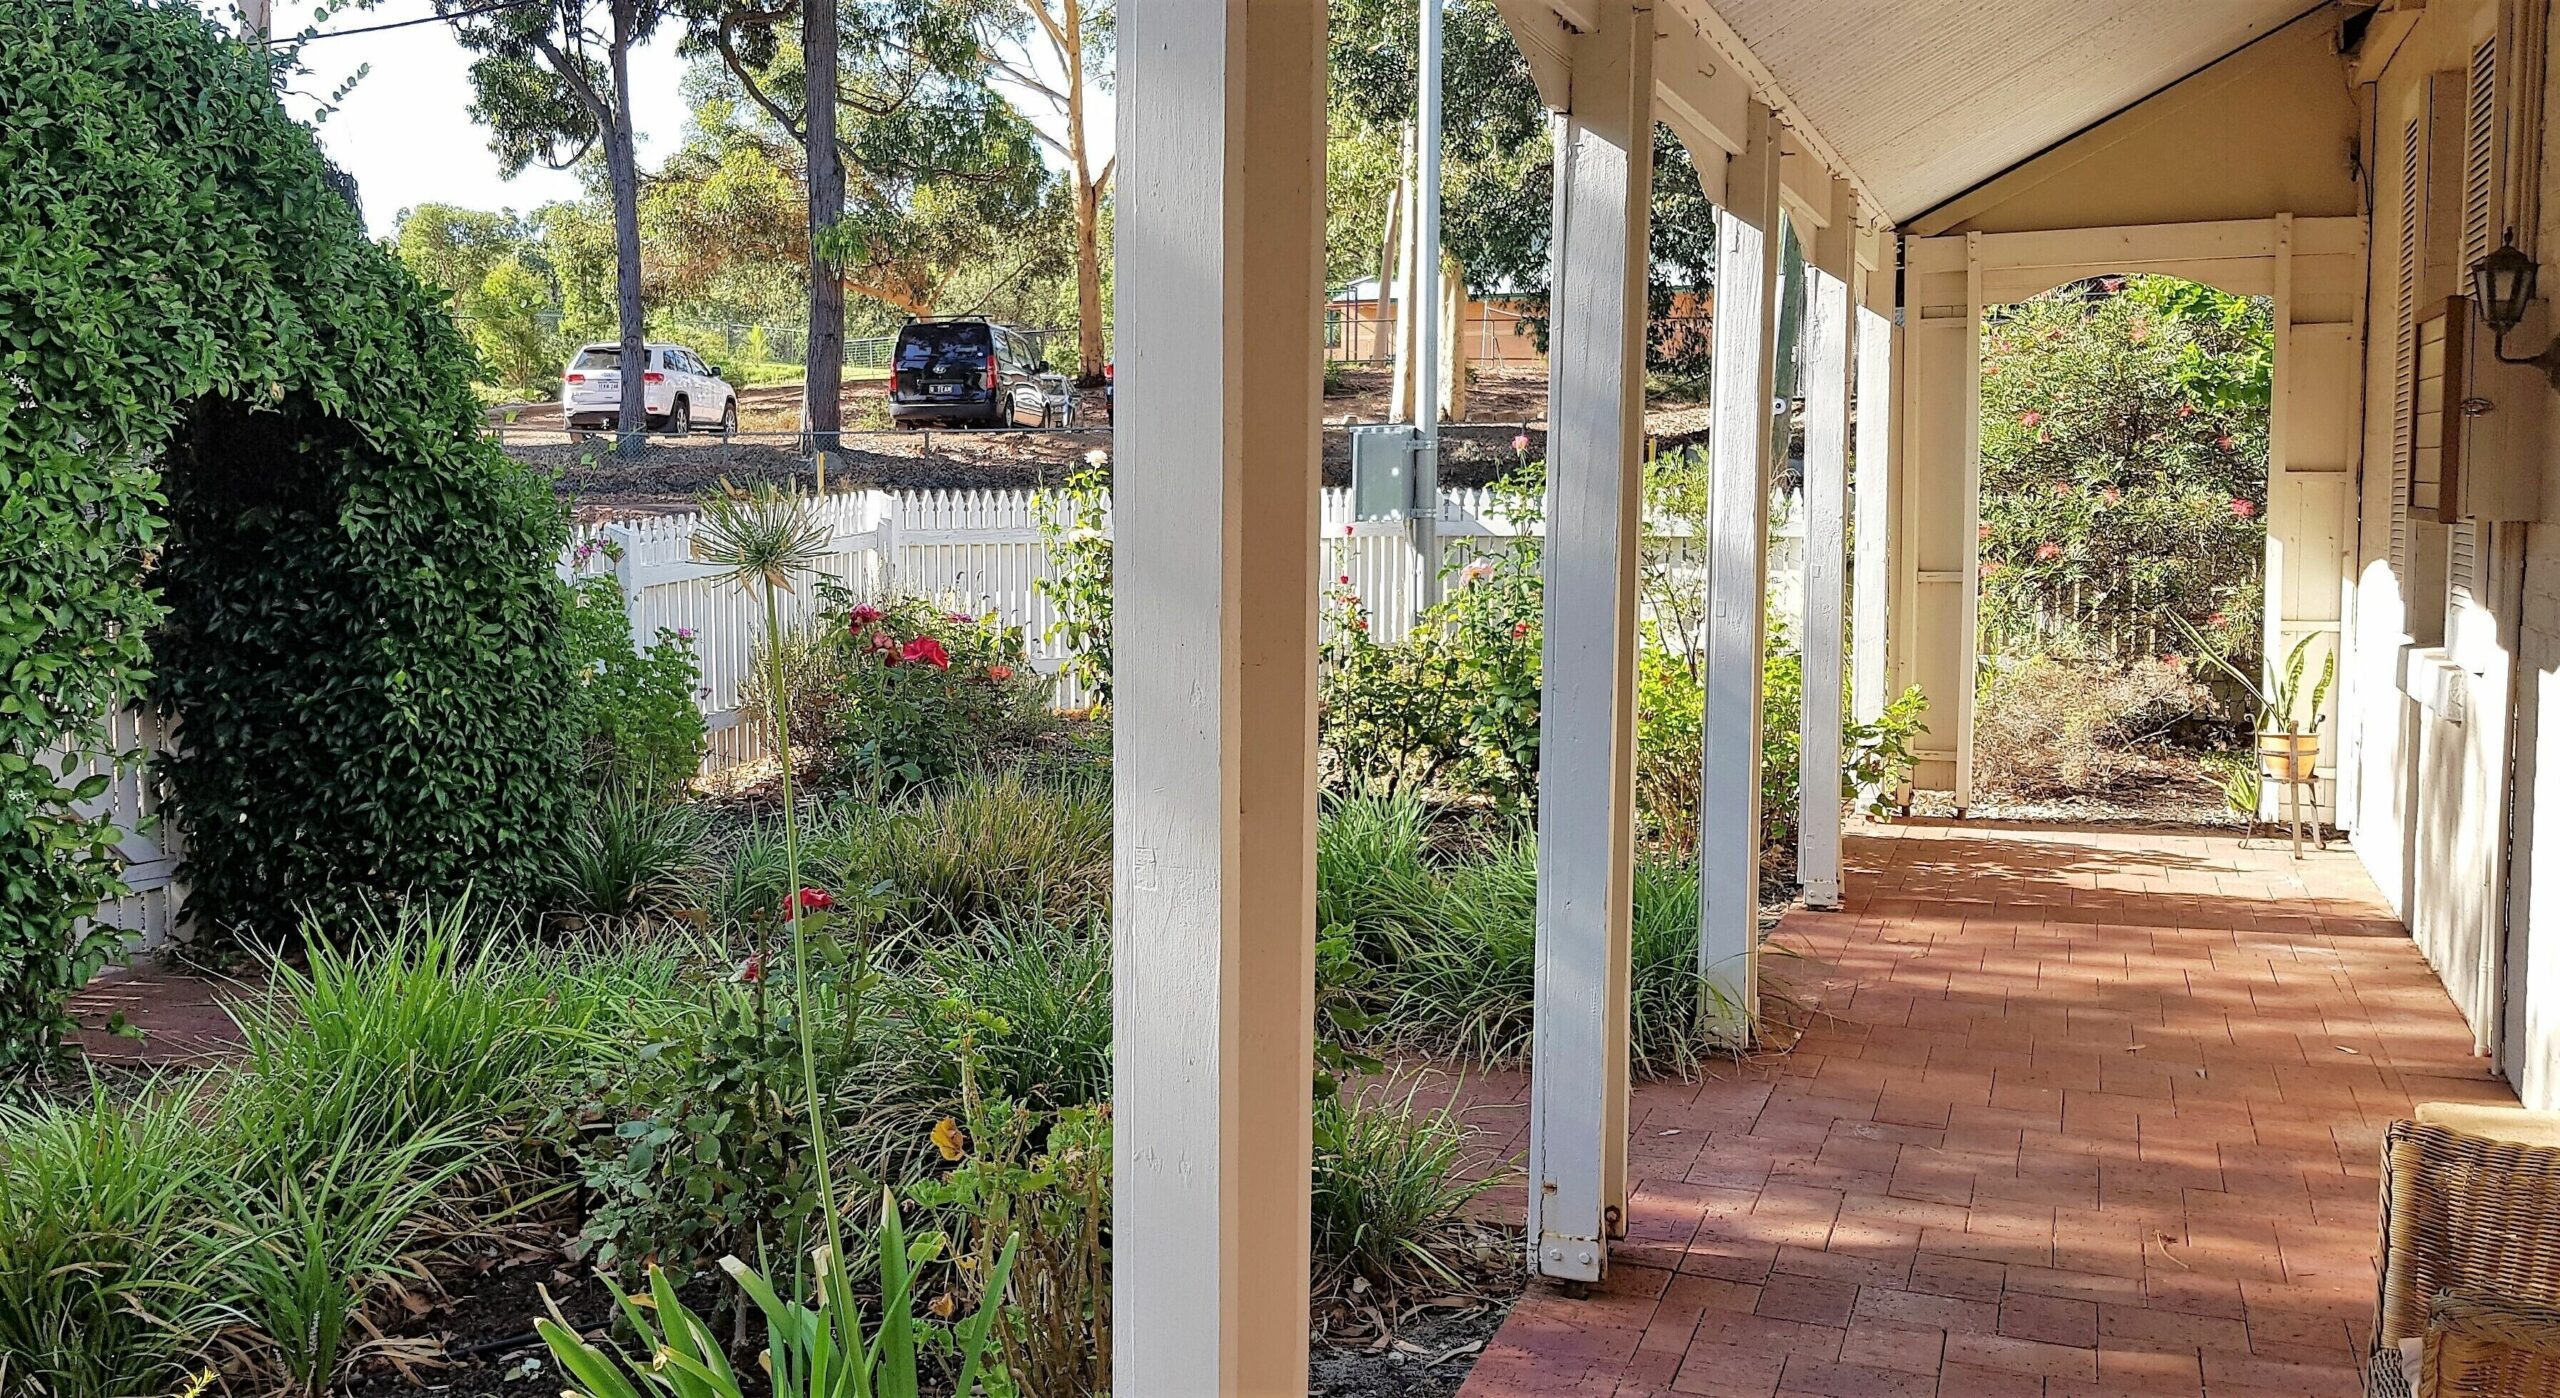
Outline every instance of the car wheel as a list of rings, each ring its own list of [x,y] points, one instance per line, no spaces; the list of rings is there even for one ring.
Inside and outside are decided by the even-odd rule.
[[[724,435],[734,435],[738,429],[738,407],[736,398],[733,394],[726,401],[720,421],[720,429]]]
[[[673,435],[680,436],[689,435],[692,427],[689,405],[684,399],[678,398],[673,405],[668,420],[668,431]]]

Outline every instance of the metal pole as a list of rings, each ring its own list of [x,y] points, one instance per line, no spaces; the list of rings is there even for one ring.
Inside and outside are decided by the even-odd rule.
[[[1439,378],[1440,331],[1442,90],[1442,0],[1420,0],[1420,59],[1415,258],[1409,281],[1413,293],[1409,299],[1417,316],[1414,396],[1417,430],[1412,536],[1421,564],[1420,604],[1427,610],[1441,599],[1441,563],[1438,524],[1437,461],[1440,411]]]

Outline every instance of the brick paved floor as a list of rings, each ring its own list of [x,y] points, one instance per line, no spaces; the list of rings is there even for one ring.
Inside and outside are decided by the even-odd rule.
[[[1630,1226],[1605,1286],[1581,1301],[1533,1287],[1483,1354],[1463,1396],[1944,1395],[2212,1394],[2213,1398],[2354,1393],[2373,1302],[2378,1144],[2384,1125],[2422,1099],[2513,1100],[2471,1054],[2471,1033],[2347,851],[2289,859],[2281,845],[2221,837],[1976,826],[1893,825],[1852,833],[1848,909],[1789,914],[1775,940],[1800,955],[1763,960],[1807,1027],[1798,1046],[1694,1083],[1640,1083],[1632,1115]],[[1493,1074],[1467,1085],[1472,1120],[1506,1154],[1523,1147],[1525,1083]]]

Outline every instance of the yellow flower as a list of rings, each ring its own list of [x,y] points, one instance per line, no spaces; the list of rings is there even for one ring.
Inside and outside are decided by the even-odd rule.
[[[937,1123],[930,1134],[933,1143],[946,1161],[956,1162],[963,1158],[966,1148],[966,1136],[954,1120],[946,1117]]]

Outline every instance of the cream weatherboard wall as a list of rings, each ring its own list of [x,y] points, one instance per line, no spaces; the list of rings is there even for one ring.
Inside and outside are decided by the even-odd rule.
[[[2462,294],[2466,268],[2541,201],[2516,196],[2540,183],[2538,130],[2546,5],[2475,0],[2402,13],[2357,55],[2369,136],[2374,251],[2367,298],[2365,453],[2347,726],[2355,847],[2472,1028],[2478,1050],[2493,1055],[2530,1100],[2548,1104],[2560,1086],[2530,1062],[2551,998],[2528,996],[2530,866],[2510,863],[2510,815],[2528,860],[2543,730],[2535,704],[2518,709],[2515,659],[2547,644],[2525,630],[2530,562],[2546,529],[2536,523],[2538,490],[2502,499],[2454,483],[2541,475],[2552,394],[2537,376],[2500,368]],[[2510,172],[2519,159],[2535,174],[2520,182]]]

